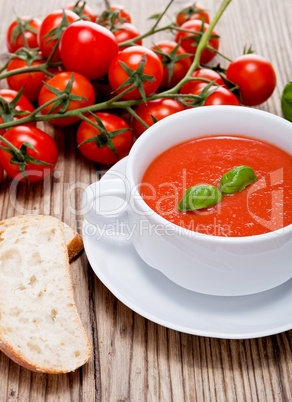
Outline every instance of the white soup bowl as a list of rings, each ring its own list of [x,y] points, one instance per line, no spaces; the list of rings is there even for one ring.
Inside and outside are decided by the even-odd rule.
[[[161,217],[148,206],[139,193],[139,185],[147,168],[154,159],[163,152],[179,143],[200,137],[212,135],[237,135],[258,139],[275,145],[292,155],[292,124],[277,116],[263,111],[249,108],[230,106],[211,106],[187,110],[170,116],[151,126],[136,142],[132,148],[126,163],[126,176],[119,175],[116,180],[102,180],[93,184],[86,189],[83,198],[83,209],[86,221],[95,226],[125,221],[131,230],[131,240],[140,257],[150,266],[160,271],[177,284],[190,290],[212,295],[229,296],[252,294],[270,289],[283,283],[292,277],[292,225],[266,234],[244,237],[222,237],[198,233],[178,226]],[[99,210],[98,205],[101,197],[118,197],[124,200],[123,207],[109,213]],[[115,253],[113,241],[111,252]]]

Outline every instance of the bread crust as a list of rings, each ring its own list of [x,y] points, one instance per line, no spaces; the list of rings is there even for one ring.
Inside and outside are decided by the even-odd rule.
[[[0,233],[3,227],[7,227],[13,224],[18,220],[24,218],[30,218],[39,220],[40,219],[46,219],[53,220],[57,222],[62,226],[62,230],[70,230],[72,235],[72,239],[66,244],[68,250],[69,262],[74,258],[83,250],[84,246],[82,236],[79,234],[72,228],[68,225],[57,218],[52,216],[42,215],[28,215],[21,215],[12,217],[7,219],[0,222]]]
[[[83,240],[81,235],[79,235],[76,231],[76,235],[75,236],[70,243],[66,245],[68,250],[69,263],[70,262],[84,249],[84,247]]]
[[[64,250],[65,263],[64,266],[64,278],[70,294],[70,303],[72,303],[72,309],[80,332],[79,337],[82,333],[83,340],[85,340],[87,351],[79,365],[73,368],[64,369],[60,369],[52,367],[44,367],[34,364],[13,348],[13,346],[9,344],[3,330],[3,327],[0,326],[0,349],[11,359],[18,364],[30,370],[37,372],[41,372],[51,374],[59,374],[74,371],[88,361],[92,352],[92,347],[85,329],[78,314],[77,308],[75,303],[74,296],[73,285],[71,280],[69,259],[69,255],[68,255],[62,228],[62,222],[56,222],[52,223],[52,220],[45,217],[40,218],[47,223],[48,227],[53,227],[60,232],[60,237],[63,242],[62,246]],[[27,217],[18,217],[10,226],[28,224],[31,222],[31,217]],[[2,230],[0,225],[0,240],[5,241],[6,230]]]

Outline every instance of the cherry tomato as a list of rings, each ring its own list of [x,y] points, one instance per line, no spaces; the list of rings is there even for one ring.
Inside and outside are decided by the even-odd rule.
[[[54,30],[59,28],[59,33],[61,36],[62,30],[61,26],[62,22],[66,24],[63,20],[64,14],[67,20],[68,25],[79,19],[79,16],[70,10],[58,10],[53,12],[46,16],[41,25],[38,35],[38,43],[44,57],[48,58],[53,50],[57,42],[57,39],[51,39],[55,35],[54,33],[50,34],[50,32]],[[52,58],[52,62],[60,61],[59,49],[57,48]]]
[[[196,78],[202,78],[207,79],[211,81],[215,81],[218,85],[226,87],[222,79],[218,73],[217,72],[210,69],[203,69],[205,68],[194,71],[191,75],[191,77]],[[208,82],[200,81],[190,81],[185,84],[184,84],[180,90],[180,93],[185,94],[193,94],[198,90],[205,87]]]
[[[169,98],[160,98],[162,99],[157,99],[147,102],[147,104],[143,103],[138,106],[135,110],[137,114],[149,127],[153,125],[156,119],[158,121],[170,115],[181,111],[185,109],[185,107],[177,101],[173,99]],[[147,129],[136,119],[133,119],[133,128],[135,136],[138,137]]]
[[[123,23],[119,25],[118,29],[114,30],[113,33],[116,39],[118,44],[138,37],[139,35],[140,37],[140,33],[137,28],[133,25],[129,23]],[[140,40],[135,42],[136,45],[142,45],[142,40]],[[129,46],[122,46],[124,47],[119,47],[119,50],[123,50]]]
[[[207,92],[213,92],[211,91],[216,90],[208,96],[205,100],[202,105],[204,106],[219,105],[229,105],[240,106],[240,103],[237,98],[232,92],[227,89],[223,87],[221,87],[211,86],[208,90]],[[195,92],[194,95],[200,95],[202,92],[203,88],[201,88]]]
[[[162,64],[158,56],[153,51],[142,46],[132,46],[121,51],[112,62],[110,66],[108,75],[110,84],[113,90],[117,91],[119,87],[127,81],[130,76],[121,63],[123,63],[133,71],[134,75],[138,68],[142,66],[141,61],[142,63],[144,57],[146,57],[145,66],[144,64],[143,74],[153,77],[153,82],[150,78],[143,82],[143,87],[146,96],[148,96],[155,92],[161,84],[163,75],[163,69]],[[138,88],[136,88],[123,95],[123,98],[128,100],[133,99],[139,99],[142,97]],[[130,85],[118,92],[119,93],[130,87]]]
[[[23,118],[27,116],[32,112],[35,110],[33,106],[29,101],[24,95],[22,95],[14,108],[11,108],[11,103],[15,98],[17,96],[18,92],[15,91],[10,89],[1,89],[0,92],[0,97],[4,98],[8,103],[10,107],[12,110],[7,110],[8,114],[7,115],[6,113],[4,118],[3,113],[5,113],[4,109],[0,105],[0,124],[3,123],[3,120],[7,121],[16,120]],[[29,113],[22,115],[17,115],[19,114],[14,115],[14,111],[19,112],[27,111]],[[26,124],[30,126],[34,126],[37,124],[34,122],[33,122]],[[3,130],[0,130],[0,135],[3,135],[5,133],[5,129],[1,129]]]
[[[124,6],[116,4],[112,4],[114,5],[110,5],[110,11],[117,11],[117,18],[115,22],[115,23],[122,22],[126,22],[131,23],[132,21],[130,14],[126,8]],[[102,20],[102,23],[108,23],[108,18],[107,20],[106,18]],[[105,14],[109,11],[107,10],[106,10]]]
[[[124,6],[116,4],[112,4],[110,7],[110,9],[114,11],[115,10],[120,10],[118,15],[120,19],[125,20],[123,21],[127,22],[131,23],[131,17],[128,11]]]
[[[204,18],[204,22],[208,23],[210,22],[210,18],[208,13],[200,4],[196,3],[190,3],[183,9],[177,14],[176,23],[180,26],[187,21],[191,20],[192,19],[203,20]]]
[[[240,91],[242,105],[253,106],[258,105],[266,101],[272,94],[276,85],[276,74],[270,62],[263,57],[255,54],[245,54],[232,61],[226,71],[226,78],[238,86]]]
[[[128,11],[121,5],[110,5],[110,7],[107,3],[107,6],[99,18],[97,18],[97,23],[111,30],[113,30],[113,26],[123,23],[127,23],[125,22],[131,23],[131,17]]]
[[[163,66],[163,77],[161,85],[164,88],[170,88],[176,85],[185,76],[191,65],[191,57],[180,58],[181,55],[186,54],[185,50],[180,46],[175,50],[178,44],[176,42],[167,40],[156,43],[151,49],[155,51],[159,50],[166,54],[162,55],[157,52],[156,53],[162,62]],[[169,81],[169,71],[172,71],[171,79]]]
[[[97,15],[96,17],[96,15],[91,8],[87,5],[85,1],[78,1],[77,3],[75,2],[69,4],[64,7],[64,9],[73,11],[74,12],[82,18],[82,19],[87,20],[94,22],[96,22]]]
[[[192,37],[197,34],[200,40],[200,33],[203,22],[199,20],[190,20],[186,22],[180,27],[183,29],[193,31],[191,32],[185,32],[179,31],[174,39],[178,44],[181,40],[181,45],[185,50],[186,52],[190,53],[195,54],[197,49],[196,42]],[[215,57],[215,53],[207,49],[203,49],[200,59],[200,64],[205,64],[211,61]],[[211,40],[210,38],[207,44],[216,50],[218,50],[219,46],[219,40],[215,31],[212,31],[211,36]],[[209,26],[207,23],[204,23],[203,31],[205,32]]]
[[[102,26],[89,21],[79,21],[66,28],[61,38],[59,49],[62,61],[67,70],[78,72],[91,80],[100,78],[107,73],[111,62],[118,53],[118,47],[116,39],[111,31]]]
[[[20,20],[23,26],[24,34],[28,47],[32,49],[38,47],[37,35],[40,28],[41,22],[40,20],[36,18],[26,17],[22,17]],[[20,48],[25,46],[22,34],[20,28],[19,30],[17,19],[10,24],[7,33],[6,41],[8,52],[14,53]]]
[[[41,130],[35,127],[21,126],[21,125],[12,128],[5,133],[4,138],[14,145],[18,150],[26,142],[31,144],[36,150],[26,148],[27,155],[28,155],[40,161],[48,163],[51,165],[41,165],[28,161],[25,168],[25,173],[29,182],[34,182],[42,180],[54,170],[58,157],[58,149],[53,139],[47,134]],[[9,163],[13,155],[0,148],[0,155],[1,163],[4,169],[9,176],[23,182],[25,179],[20,172],[19,164]],[[2,146],[6,144],[0,142]]]
[[[29,101],[34,102],[38,100],[38,96],[41,89],[43,85],[43,81],[47,80],[49,76],[44,73],[40,71],[25,73],[14,75],[7,77],[7,82],[10,88],[14,90],[19,91],[23,86],[23,95],[26,96]],[[29,66],[38,66],[46,62],[45,58],[36,60],[29,64],[28,65],[28,61],[14,57],[9,63],[7,67],[7,72],[22,68],[25,68]],[[56,71],[56,68],[50,68],[49,71],[51,72]]]
[[[98,147],[95,141],[84,144],[79,147],[84,156],[93,161],[108,165],[114,164],[120,159],[126,156],[129,152],[133,143],[133,137],[129,126],[123,119],[110,113],[99,112],[94,114],[100,119],[106,130],[109,134],[114,131],[122,129],[129,129],[123,133],[114,136],[111,140],[116,150],[118,157],[115,154],[106,144],[101,147]],[[100,131],[87,122],[83,121],[80,125],[77,132],[77,143],[79,145],[86,140],[100,135]],[[95,118],[91,115],[89,119],[96,123]]]
[[[64,91],[68,84],[73,73],[73,82],[71,90],[72,94],[80,96],[88,100],[71,100],[65,111],[68,111],[76,109],[93,105],[95,100],[95,93],[92,85],[88,79],[80,74],[66,71],[68,72],[61,72],[57,74],[46,83],[59,91]],[[56,98],[57,95],[54,93],[44,85],[41,90],[39,96],[39,105],[41,106],[52,99]],[[50,120],[51,123],[61,126],[65,126],[73,124],[79,120],[79,118],[75,116],[71,117],[63,118],[60,119]],[[52,104],[42,109],[42,113],[46,115],[49,113],[53,105]],[[53,113],[57,113],[61,109],[62,105],[61,103],[54,111]]]

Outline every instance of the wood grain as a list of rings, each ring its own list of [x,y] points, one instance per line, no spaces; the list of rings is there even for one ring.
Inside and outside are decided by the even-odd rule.
[[[223,340],[194,336],[171,330],[153,323],[133,312],[114,297],[94,274],[84,254],[71,265],[76,301],[81,318],[88,332],[94,348],[94,353],[89,363],[74,373],[57,376],[33,373],[10,361],[4,354],[0,353],[0,401],[143,401],[287,401],[292,400],[292,364],[291,345],[292,331],[273,336],[249,340]],[[284,85],[292,76],[292,11],[291,0],[233,0],[216,28],[221,37],[220,51],[232,58],[241,54],[244,46],[252,45],[256,51],[271,60],[278,77],[277,87],[272,97],[260,108],[281,116],[280,98]],[[76,148],[75,128],[61,129],[43,123],[39,125],[54,137],[61,152],[56,171],[53,176],[44,182],[28,187],[24,184],[14,187],[6,177],[0,187],[0,215],[1,219],[24,213],[40,213],[51,214],[80,230],[82,219],[79,209],[82,193],[86,186],[96,181],[100,173],[93,164],[83,158]],[[7,2],[0,0],[1,17],[0,34],[1,53],[5,52],[5,32],[15,13],[19,15],[33,14],[42,18],[50,11],[65,5],[65,1],[49,0],[43,2],[31,0],[14,0]],[[162,10],[167,0],[120,0],[121,4],[127,6],[133,17],[133,22],[143,32],[151,23],[145,17]],[[218,0],[204,0],[203,3],[213,16],[219,4]],[[169,12],[169,16],[187,2],[175,1]],[[101,9],[103,1],[95,1],[90,4],[98,13]],[[158,34],[155,40],[167,37],[171,38],[171,34]],[[147,39],[145,45],[150,46],[153,40]],[[215,58],[226,66],[226,61]]]

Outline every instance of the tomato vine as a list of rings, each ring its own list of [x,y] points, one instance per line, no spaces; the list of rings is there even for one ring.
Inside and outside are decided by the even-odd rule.
[[[93,139],[85,140],[80,149],[95,145],[96,149],[107,148],[111,153],[110,161],[118,159],[119,153],[114,144],[118,135],[114,135],[115,141],[112,141],[112,132],[119,132],[119,128],[106,131],[98,118],[89,118],[98,113],[104,113],[116,109],[119,115],[123,110],[136,124],[130,123],[136,137],[156,121],[164,117],[156,111],[143,119],[137,110],[139,105],[163,105],[171,102],[178,103],[182,108],[202,106],[212,104],[226,104],[239,105],[239,97],[243,103],[249,94],[245,95],[247,87],[255,100],[265,101],[273,92],[276,82],[274,71],[270,63],[259,56],[250,54],[252,50],[245,51],[242,70],[240,79],[231,72],[231,67],[237,63],[218,51],[219,37],[214,30],[217,23],[232,0],[223,0],[211,22],[207,12],[194,4],[182,10],[177,14],[175,22],[161,23],[174,0],[170,0],[163,11],[150,17],[154,22],[147,32],[140,34],[135,31],[135,36],[125,36],[132,39],[118,43],[116,33],[120,30],[126,30],[131,23],[130,14],[120,5],[111,6],[110,1],[105,1],[106,9],[98,18],[85,3],[78,0],[75,5],[71,4],[46,16],[40,25],[38,37],[40,48],[30,48],[26,35],[32,20],[18,18],[11,25],[16,26],[14,31],[22,38],[23,46],[13,54],[8,54],[9,59],[0,69],[0,80],[6,79],[10,87],[22,93],[23,84],[32,103],[38,99],[38,105],[35,110],[25,113],[7,112],[9,106],[0,98],[0,107],[4,116],[0,122],[0,131],[9,130],[19,126],[48,121],[56,125],[67,125],[77,122],[95,129]],[[142,40],[162,31],[166,31],[176,35],[173,41],[168,40],[155,44],[149,49],[142,45]],[[253,59],[258,64],[253,70],[262,79],[261,94],[249,84],[254,81],[245,67],[245,62]],[[230,64],[226,70],[219,65],[215,66],[205,65],[217,54]],[[107,84],[110,92],[94,101],[94,92],[99,93],[99,88],[105,89]],[[264,94],[265,77],[273,77],[268,90]],[[87,90],[83,91],[82,85],[74,81],[81,80],[80,75]],[[38,78],[32,83],[34,74],[39,74]],[[206,69],[217,77],[212,79],[212,74],[205,73]],[[135,125],[139,127],[139,133],[135,131]],[[16,102],[10,104],[10,111]],[[68,74],[72,76],[68,82]]]
[[[29,122],[48,121],[67,117],[78,116],[80,117],[84,114],[90,112],[95,112],[103,109],[116,108],[123,108],[129,111],[130,108],[144,101],[152,100],[164,97],[176,97],[180,88],[191,79],[191,74],[199,65],[200,56],[202,52],[207,46],[208,40],[216,24],[229,4],[233,0],[223,0],[219,9],[210,23],[209,27],[202,36],[198,44],[197,51],[192,64],[186,75],[177,85],[170,89],[147,97],[143,99],[133,100],[120,100],[124,94],[134,88],[134,84],[131,88],[127,88],[126,91],[113,97],[114,98],[87,107],[61,113],[57,113],[46,115],[39,115],[39,113],[43,108],[43,106],[38,108],[34,113],[17,121],[12,121],[0,124],[0,130],[9,128],[17,125],[31,123]],[[119,46],[126,46],[133,45],[135,42],[161,31],[179,29],[174,23],[168,24],[162,27],[158,28],[159,23],[173,2],[175,0],[171,0],[168,4],[163,12],[157,16],[155,23],[147,32],[131,41],[122,42]],[[40,71],[45,72],[51,67],[59,66],[63,63],[59,62],[51,63],[52,57],[58,46],[57,42],[49,58],[44,64],[15,70],[1,74],[0,79],[1,80],[13,75],[24,73]]]

